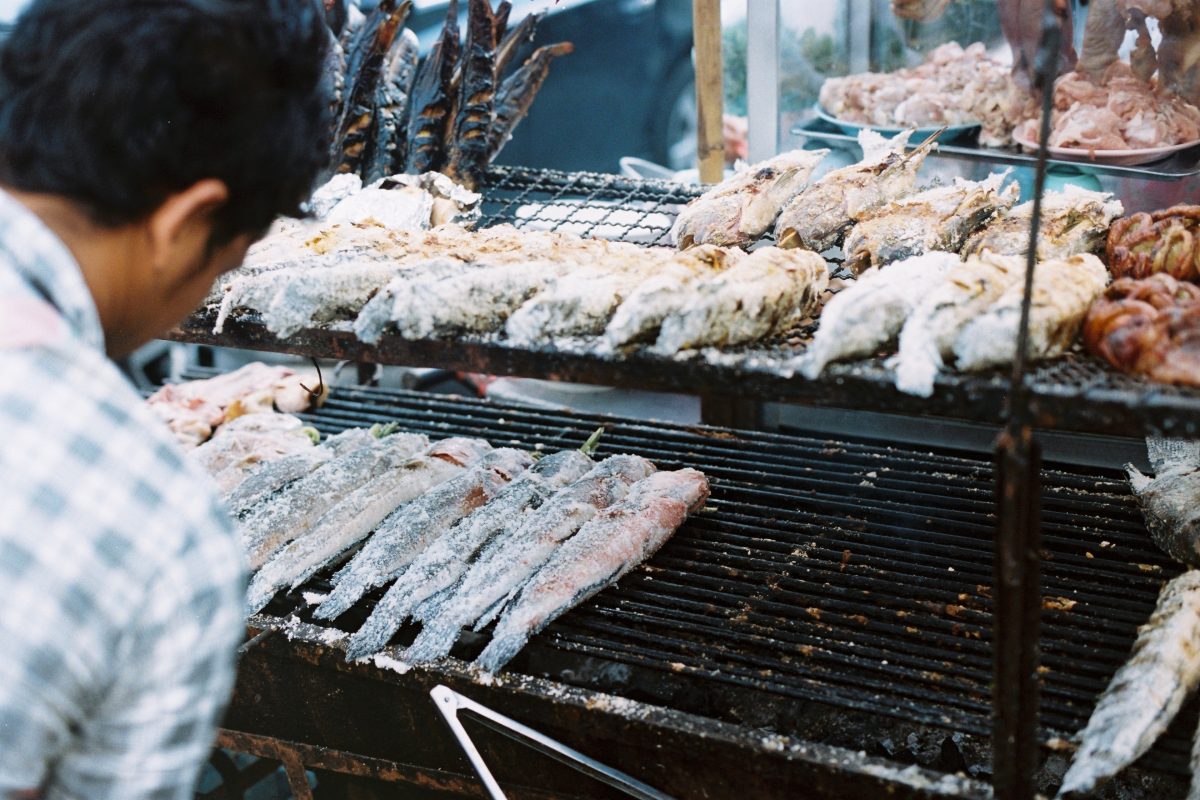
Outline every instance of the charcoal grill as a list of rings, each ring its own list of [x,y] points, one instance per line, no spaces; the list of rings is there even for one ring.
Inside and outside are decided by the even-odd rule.
[[[440,682],[669,793],[682,797],[775,796],[870,797],[989,796],[993,480],[991,463],[958,453],[915,451],[869,443],[652,423],[392,390],[335,388],[324,408],[305,419],[324,433],[391,420],[431,436],[474,435],[495,443],[547,450],[579,446],[596,426],[605,426],[599,453],[638,452],[665,468],[698,467],[713,479],[713,498],[648,564],[551,625],[493,682],[465,665],[485,644],[484,636],[461,640],[448,663],[405,671],[394,659],[420,628],[406,625],[378,663],[344,663],[342,632],[356,630],[383,592],[377,589],[333,624],[313,622],[302,595],[329,591],[328,570],[295,591],[279,595],[251,624],[257,629],[286,628],[246,654],[225,742],[249,750],[294,741],[309,765],[333,765],[469,794],[479,790],[427,695]],[[1049,746],[1080,728],[1152,608],[1160,584],[1178,570],[1151,545],[1122,475],[1052,466],[1043,472],[1044,579],[1041,741]],[[484,755],[513,796],[613,796],[610,791],[479,728]],[[1152,797],[1180,796],[1197,711],[1191,707],[1135,772]],[[1065,755],[1050,756],[1042,777],[1049,783]]]

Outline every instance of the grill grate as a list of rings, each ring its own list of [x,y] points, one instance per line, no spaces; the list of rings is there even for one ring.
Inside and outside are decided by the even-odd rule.
[[[591,415],[538,411],[481,401],[399,391],[338,388],[309,422],[325,433],[386,420],[432,436],[477,435],[499,444],[552,449],[578,446],[595,426],[605,424],[599,455],[635,451],[665,468],[698,467],[713,479],[713,499],[649,563],[553,624],[532,642],[509,668],[735,722],[746,722],[747,711],[731,698],[740,693],[777,716],[753,723],[812,738],[818,730],[831,744],[871,750],[886,725],[837,725],[837,718],[903,721],[985,738],[990,730],[992,534],[994,529],[991,464],[980,459],[944,452],[912,451],[866,443],[635,422]],[[1119,473],[1050,468],[1044,471],[1043,737],[1066,736],[1083,726],[1099,692],[1128,653],[1137,626],[1148,618],[1161,583],[1178,570],[1151,545],[1124,480]],[[1142,764],[1183,775],[1196,714],[1191,708]],[[354,631],[383,592],[376,590],[335,624]],[[277,598],[266,611],[284,616],[300,601],[297,593]],[[454,653],[469,660],[484,642],[467,636]],[[328,591],[328,571],[301,590]],[[420,628],[408,624],[393,642],[407,644]]]

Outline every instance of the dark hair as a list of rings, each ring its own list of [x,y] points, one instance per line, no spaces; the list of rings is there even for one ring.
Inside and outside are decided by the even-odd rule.
[[[35,0],[16,22],[0,53],[0,182],[19,190],[55,194],[78,202],[98,224],[113,226],[142,219],[170,195],[204,178],[217,178],[229,185],[230,199],[215,215],[213,244],[222,244],[239,234],[263,232],[277,214],[297,215],[328,155],[329,104],[322,77],[330,37],[316,0]]]

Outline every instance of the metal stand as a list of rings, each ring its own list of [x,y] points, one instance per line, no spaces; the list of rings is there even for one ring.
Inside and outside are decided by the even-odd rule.
[[[434,701],[465,752],[493,800],[505,800],[506,796],[493,776],[457,716],[459,710],[471,711],[478,716],[480,722],[491,729],[528,746],[566,765],[640,800],[673,800],[669,796],[626,774],[598,762],[534,730],[473,701],[441,684],[430,691]]]
[[[1053,11],[1053,0],[1047,0],[1043,18],[1043,35],[1037,58],[1037,86],[1042,92],[1042,116],[1022,308],[1008,401],[1008,423],[998,442],[996,471],[997,527],[994,573],[993,787],[996,800],[1031,800],[1035,795],[1034,777],[1038,764],[1037,722],[1040,697],[1037,676],[1041,612],[1040,450],[1033,437],[1031,404],[1026,375],[1029,322],[1045,176],[1053,94],[1062,24]]]

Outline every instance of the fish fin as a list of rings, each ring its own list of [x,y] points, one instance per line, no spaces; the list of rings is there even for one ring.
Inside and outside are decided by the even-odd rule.
[[[475,661],[476,665],[485,672],[494,673],[506,665],[524,646],[528,641],[529,637],[521,633],[511,633],[495,637]]]
[[[1148,456],[1157,473],[1172,469],[1183,469],[1200,467],[1200,441],[1161,437],[1147,437],[1146,441]]]
[[[404,653],[403,657],[405,661],[412,664],[427,663],[443,657],[448,654],[457,640],[461,629],[456,620],[438,619],[426,624],[412,644]]]
[[[1137,494],[1143,493],[1153,480],[1143,474],[1132,464],[1126,464],[1125,469],[1133,491]]]

